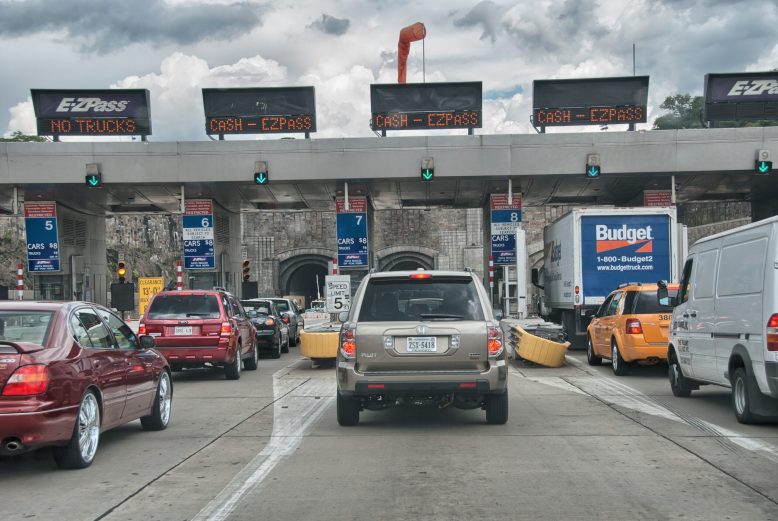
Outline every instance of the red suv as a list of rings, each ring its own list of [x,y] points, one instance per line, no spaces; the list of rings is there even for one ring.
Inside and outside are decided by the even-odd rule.
[[[224,367],[227,379],[240,379],[242,361],[246,370],[257,370],[258,358],[255,342],[256,331],[244,309],[235,297],[226,291],[215,290],[211,291],[166,291],[156,294],[151,300],[139,325],[139,335],[146,334],[155,337],[156,349],[163,354],[174,371],[187,367],[201,367],[207,364]]]

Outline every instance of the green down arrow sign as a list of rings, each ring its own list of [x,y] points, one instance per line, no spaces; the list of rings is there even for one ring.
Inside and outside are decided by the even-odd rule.
[[[101,176],[99,175],[88,175],[87,174],[86,179],[87,186],[92,187],[96,187],[100,186],[101,182]]]
[[[421,173],[423,181],[432,181],[434,176],[434,170],[430,169],[422,169]]]

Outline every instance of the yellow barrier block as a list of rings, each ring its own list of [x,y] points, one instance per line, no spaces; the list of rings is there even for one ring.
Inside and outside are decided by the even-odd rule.
[[[335,359],[337,354],[339,337],[338,331],[330,332],[308,332],[304,330],[300,334],[300,355],[313,359]]]
[[[556,342],[533,335],[529,333],[519,326],[512,326],[516,334],[518,342],[517,341],[516,351],[519,356],[524,359],[548,367],[561,367],[564,362],[565,353],[570,344],[569,342],[561,343]]]

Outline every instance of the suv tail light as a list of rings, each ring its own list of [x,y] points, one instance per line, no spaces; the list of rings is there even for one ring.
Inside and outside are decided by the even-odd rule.
[[[232,326],[230,322],[224,322],[221,324],[220,335],[223,336],[228,336],[231,334],[232,330]]]
[[[414,273],[408,276],[412,279],[429,279],[433,276],[429,273],[425,273],[421,272],[423,273]]]
[[[38,364],[36,365],[29,365],[18,368],[7,381],[3,390],[2,396],[23,396],[38,395],[44,393],[48,387],[49,377],[47,366]]]
[[[778,313],[774,313],[770,318],[767,325],[767,351],[778,351]]]
[[[636,319],[626,319],[626,334],[643,334],[642,326],[639,319]]]
[[[146,335],[147,333],[146,327],[144,323],[140,323],[138,326],[138,332],[137,332],[139,336],[142,335]]]
[[[503,337],[502,332],[499,326],[488,326],[487,333],[487,340],[488,356],[498,356],[503,350]]]
[[[349,358],[355,358],[356,354],[356,347],[354,329],[345,329],[341,335],[341,341],[340,350],[344,357]]]

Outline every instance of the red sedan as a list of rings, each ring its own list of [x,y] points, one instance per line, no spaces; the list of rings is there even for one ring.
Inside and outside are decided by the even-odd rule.
[[[2,302],[0,306],[0,454],[11,455],[45,446],[53,446],[56,463],[63,468],[84,468],[91,464],[98,448],[100,433],[139,418],[145,430],[160,430],[169,424],[172,405],[172,385],[169,366],[163,356],[154,349],[154,339],[149,336],[137,336],[116,314],[98,305],[81,302]]]

